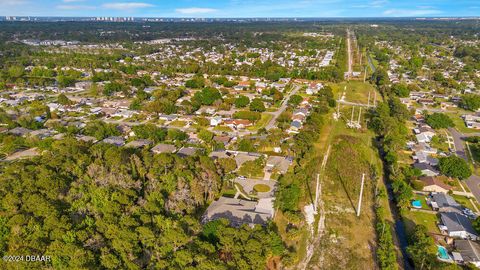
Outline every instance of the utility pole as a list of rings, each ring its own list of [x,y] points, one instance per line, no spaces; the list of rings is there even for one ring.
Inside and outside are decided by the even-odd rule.
[[[360,109],[358,119],[358,123],[357,123],[360,128],[361,125],[360,124],[362,109],[362,107],[360,107]]]
[[[319,188],[319,181],[320,177],[319,179],[320,174],[317,173],[316,189],[314,205],[314,210],[316,213],[318,208],[318,204]]]
[[[365,174],[363,172],[362,177],[361,188],[360,193],[357,210],[357,217],[360,216],[361,209],[361,205],[363,193],[364,183]]]

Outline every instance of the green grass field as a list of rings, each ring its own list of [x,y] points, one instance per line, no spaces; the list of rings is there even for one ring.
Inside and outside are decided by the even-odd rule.
[[[416,224],[417,225],[421,225],[419,224],[426,226],[429,232],[434,233],[438,233],[440,232],[437,226],[438,218],[436,214],[437,213],[430,213],[415,211],[410,211],[406,210],[404,214],[404,218],[405,226],[407,231],[407,235],[414,231],[413,230]]]

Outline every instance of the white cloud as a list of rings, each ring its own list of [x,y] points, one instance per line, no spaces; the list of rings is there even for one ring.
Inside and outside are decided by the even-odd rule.
[[[109,9],[124,10],[136,9],[141,8],[153,7],[154,5],[148,3],[136,2],[120,2],[116,3],[107,3],[102,5],[102,7]]]
[[[57,5],[56,7],[57,9],[66,10],[88,10],[95,9],[95,7],[94,6],[80,5]]]
[[[182,8],[176,9],[176,12],[182,14],[200,14],[213,13],[219,11],[216,9],[208,8],[204,8],[192,7],[190,8]]]
[[[443,13],[442,12],[442,11],[435,9],[390,9],[384,11],[383,14],[388,16],[397,17],[406,17],[423,16],[439,14]]]
[[[69,3],[78,2],[82,2],[86,0],[61,0],[65,3]]]

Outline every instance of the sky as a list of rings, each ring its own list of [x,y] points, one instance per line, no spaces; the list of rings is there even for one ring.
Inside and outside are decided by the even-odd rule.
[[[287,0],[135,0],[131,1],[117,0],[0,0],[0,16],[75,16],[88,17],[92,16],[127,17],[172,17],[217,18],[254,17],[445,17],[480,16],[480,0],[301,0],[297,1]]]

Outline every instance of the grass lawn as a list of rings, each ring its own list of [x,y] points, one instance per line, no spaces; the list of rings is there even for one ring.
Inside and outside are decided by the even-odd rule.
[[[168,125],[175,127],[183,127],[187,124],[186,123],[185,121],[176,120],[172,122]]]
[[[434,233],[439,233],[439,230],[437,226],[438,218],[436,214],[437,213],[430,213],[415,211],[409,211],[407,210],[403,216],[404,216],[404,220],[406,229],[407,230],[407,234],[409,234],[414,231],[413,230],[415,225],[419,225],[421,224],[427,227],[428,231]]]
[[[233,130],[230,127],[226,126],[217,126],[213,128],[215,129],[213,130],[218,131],[226,132],[230,132]]]
[[[472,210],[475,211],[475,209],[474,207],[468,198],[464,196],[456,195],[451,195],[457,202],[463,206]],[[471,200],[475,203],[474,199]],[[478,203],[477,206],[478,208]]]
[[[267,113],[262,113],[261,118],[260,120],[255,123],[256,124],[252,126],[247,128],[247,129],[251,131],[255,131],[261,128],[265,127],[272,118],[273,117],[271,114]]]
[[[454,123],[456,129],[463,133],[474,133],[478,132],[478,130],[467,128],[461,116],[465,114],[470,114],[473,112],[464,111],[466,110],[457,109],[455,110],[454,110],[446,112],[447,115],[450,116],[450,117]]]
[[[346,86],[345,94],[345,101],[351,102],[362,103],[368,103],[368,94],[370,91],[371,95],[370,102],[373,103],[374,99],[374,94],[376,90],[371,84],[367,83],[363,83],[363,81],[350,81],[348,82],[344,82],[337,84],[333,84],[332,87],[335,94],[335,98],[340,98]],[[381,95],[377,91],[377,101],[381,101]]]
[[[254,186],[253,189],[258,192],[268,192],[270,191],[270,187],[268,185],[262,184],[258,184]]]

